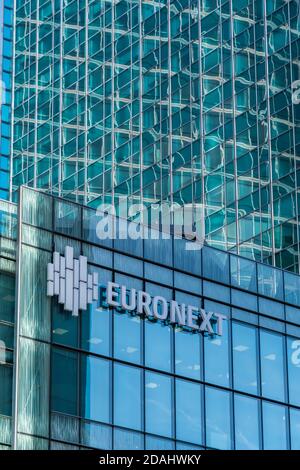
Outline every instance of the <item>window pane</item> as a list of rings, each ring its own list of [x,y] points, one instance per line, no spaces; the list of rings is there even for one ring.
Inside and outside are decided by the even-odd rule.
[[[52,375],[51,379],[52,385],[52,390],[51,394],[52,400],[52,410],[67,414],[78,415],[77,404],[77,367],[78,357],[76,353],[57,348],[54,348],[52,355]],[[65,372],[62,374],[62,370]]]
[[[260,331],[261,358],[261,365],[262,387],[262,394],[267,397],[283,401],[285,397],[284,366],[283,355],[283,339],[281,335],[264,331]]]
[[[219,449],[231,449],[231,444],[230,397],[229,392],[223,391],[209,387],[206,387],[205,406],[206,404],[206,442],[207,446]]]
[[[300,306],[300,277],[297,275],[288,272],[284,272],[284,280],[285,294],[285,298],[286,302]]]
[[[109,355],[110,351],[110,333],[111,311],[108,309],[96,309],[96,301],[91,305],[89,305],[88,310],[81,313],[81,344],[82,348],[91,352],[104,355]]]
[[[283,299],[283,274],[281,270],[275,269],[273,267],[261,264],[257,264],[258,274],[258,289],[259,293],[279,300]]]
[[[130,432],[129,430],[125,430],[116,428],[114,428],[114,450],[142,450],[144,447],[144,438],[143,434],[136,432]]]
[[[146,372],[145,376],[146,398],[146,432],[152,433],[168,437],[172,437],[172,406],[171,399],[172,395],[171,388],[171,378],[161,374]]]
[[[291,449],[294,450],[300,450],[300,410],[296,409],[290,408],[290,417],[291,437]]]
[[[53,301],[52,318],[52,338],[53,342],[61,344],[66,345],[77,347],[78,345],[78,317],[71,315],[70,316],[70,312],[64,310],[64,306]]]
[[[175,448],[175,444],[173,440],[161,438],[153,436],[147,436],[146,434],[146,449],[149,450],[172,450]]]
[[[207,382],[214,383],[225,386],[229,386],[229,369],[228,346],[228,322],[224,321],[223,324],[223,336],[205,336],[204,339],[205,353],[204,357],[205,365],[205,379]]]
[[[176,438],[181,440],[198,444],[202,444],[202,430],[201,407],[201,389],[199,384],[183,380],[176,380]]]
[[[286,414],[286,410],[284,406],[273,404],[274,403],[263,402],[263,428],[264,450],[285,450],[287,447]]]
[[[225,283],[229,283],[229,256],[227,253],[204,246],[202,250],[203,264],[203,273],[204,277]]]
[[[190,333],[186,331],[181,330],[180,328],[175,328],[175,366],[176,374],[198,379],[200,380],[200,374],[201,370],[200,361],[200,347],[201,335],[196,333]]]
[[[0,292],[1,304],[0,319],[5,321],[14,322],[15,295],[15,277],[2,273],[0,273]]]
[[[139,364],[141,361],[141,322],[140,318],[136,316],[132,316],[125,313],[122,314],[116,313],[114,315],[114,354],[116,358]]]
[[[231,255],[230,259],[231,273],[231,282],[233,286],[252,291],[256,292],[256,263],[250,260]]]
[[[123,365],[115,364],[114,369],[114,420],[115,424],[133,429],[140,430],[142,422],[141,409],[142,409],[141,396],[141,370],[133,367]]]
[[[0,381],[1,385],[0,396],[0,414],[4,415],[11,416],[12,412],[12,378],[13,368],[9,366],[0,365]]]
[[[110,411],[109,407],[111,391],[110,390],[110,365],[109,361],[94,357],[88,356],[83,356],[81,362],[82,366],[81,371],[81,412],[83,417],[96,421],[109,422],[110,420]]]
[[[288,372],[289,394],[290,403],[297,405],[300,405],[300,395],[299,391],[300,389],[300,340],[292,337],[288,337],[287,340]]]
[[[55,215],[54,218],[55,230],[66,235],[73,236],[77,238],[81,238],[81,207],[74,204],[59,200],[55,199],[54,204]]]
[[[255,394],[257,393],[258,384],[257,375],[257,356],[256,333],[256,329],[252,327],[233,322],[232,326],[233,342],[233,362],[234,384],[234,388],[240,390]]]
[[[171,337],[172,329],[161,322],[152,322],[145,320],[145,362],[146,366],[167,371],[171,371]]]
[[[235,429],[236,449],[241,450],[252,450],[259,449],[259,413],[258,402],[256,399],[250,398],[240,395],[235,395],[234,404],[235,408],[234,412],[235,418]]]

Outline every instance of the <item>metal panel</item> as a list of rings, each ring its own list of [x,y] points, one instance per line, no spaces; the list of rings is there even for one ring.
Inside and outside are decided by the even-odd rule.
[[[73,270],[66,269],[66,293],[65,306],[65,310],[70,311],[72,311],[73,307]]]
[[[79,259],[80,280],[81,281],[87,282],[87,258],[84,256],[80,256]]]
[[[87,306],[87,283],[85,282],[80,281],[79,286],[79,308],[82,310],[86,310]]]
[[[65,248],[65,263],[66,269],[73,269],[73,254],[74,252],[73,247],[67,246]]]

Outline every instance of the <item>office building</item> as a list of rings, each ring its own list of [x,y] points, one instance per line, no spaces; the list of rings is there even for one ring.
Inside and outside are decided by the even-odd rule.
[[[16,0],[14,18],[13,111],[10,197],[16,201],[18,187],[23,184],[95,207],[102,201],[118,203],[118,196],[127,196],[130,201],[151,204],[163,201],[172,203],[202,205],[205,210],[205,230],[207,243],[212,246],[299,273],[299,127],[300,105],[296,97],[300,76],[299,62],[300,6],[298,0],[190,0],[155,1],[125,0],[120,1],[68,0],[62,3],[51,0]]]
[[[199,250],[186,250],[185,239],[99,240],[95,230],[100,217],[93,209],[23,187],[17,205],[1,200],[0,277],[0,382],[0,448],[37,449],[202,449],[300,449],[300,279],[298,275],[206,246]],[[134,289],[151,299],[151,313],[141,315],[134,304],[126,311],[118,305],[130,299],[120,300],[116,283],[132,293]],[[186,305],[186,325],[180,324],[178,310],[175,323],[169,315],[162,320],[164,309],[154,309],[157,302],[163,303]],[[224,316],[220,332],[210,312]],[[188,325],[190,309],[200,317]]]

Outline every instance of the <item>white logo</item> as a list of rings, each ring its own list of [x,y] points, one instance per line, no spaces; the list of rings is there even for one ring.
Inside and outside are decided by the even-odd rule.
[[[73,316],[78,316],[78,310],[87,310],[87,305],[98,299],[98,273],[88,274],[87,259],[85,256],[79,256],[79,260],[73,258],[73,247],[65,246],[65,256],[61,256],[58,252],[53,252],[53,263],[48,263],[47,270],[47,296],[58,296],[58,303],[63,304],[66,311],[71,311]]]
[[[66,311],[71,311],[73,316],[78,316],[79,310],[87,310],[87,305],[99,300],[99,306],[114,309],[119,309],[124,312],[133,312],[137,315],[145,316],[151,319],[158,320],[187,327],[191,330],[221,336],[223,335],[223,320],[228,319],[225,315],[208,311],[192,305],[180,304],[174,300],[169,301],[163,296],[152,296],[148,293],[134,288],[129,289],[124,285],[120,285],[114,282],[109,282],[104,287],[107,295],[99,297],[98,272],[88,274],[87,261],[86,256],[79,256],[78,260],[73,258],[73,248],[68,246],[65,249],[65,256],[61,256],[58,252],[53,252],[53,263],[48,263],[47,270],[47,296],[58,296],[58,303],[63,304]]]

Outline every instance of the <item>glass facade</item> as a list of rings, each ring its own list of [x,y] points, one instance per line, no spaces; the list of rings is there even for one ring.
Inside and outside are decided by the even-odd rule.
[[[299,391],[300,381],[300,317],[299,276],[209,247],[197,251],[190,265],[180,261],[181,240],[168,240],[171,261],[159,253],[149,240],[141,242],[141,252],[129,247],[120,249],[119,241],[96,240],[94,230],[94,213],[91,209],[28,189],[23,187],[18,206],[1,201],[0,222],[0,378],[0,444],[4,448],[12,445],[19,449],[202,449],[299,449],[300,409]],[[110,280],[157,295],[226,315],[223,336],[194,333],[189,329],[143,318],[128,312],[110,309],[95,302],[77,316],[63,310],[56,297],[46,296],[47,263],[51,262],[54,249],[62,254],[66,245],[73,247],[75,258],[82,254],[88,257],[89,270],[98,272],[100,285]],[[17,387],[13,387],[13,370],[16,375]],[[53,218],[59,207],[61,218]],[[16,263],[16,244],[19,255]]]
[[[0,199],[9,199],[10,177],[10,148],[11,126],[11,111],[12,89],[12,74],[13,24],[13,0],[0,0]]]
[[[14,36],[13,136],[11,197],[15,199],[17,187],[24,184],[95,207],[103,200],[118,202],[116,197],[127,195],[131,201],[149,204],[161,201],[182,204],[204,205],[205,213],[205,234],[209,245],[299,273],[299,192],[300,106],[296,97],[299,78],[300,6],[298,0],[113,0],[67,0],[61,3],[53,0],[16,0]]]

